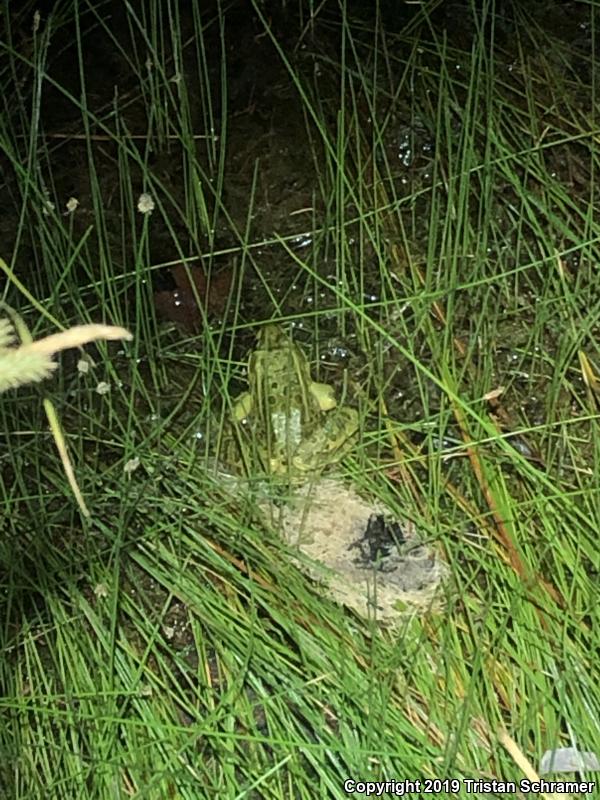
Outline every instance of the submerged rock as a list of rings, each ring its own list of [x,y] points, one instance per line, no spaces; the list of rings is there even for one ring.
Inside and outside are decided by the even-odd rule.
[[[448,568],[431,549],[424,544],[413,523],[394,518],[389,509],[378,503],[367,502],[352,488],[333,478],[321,478],[317,483],[303,485],[280,506],[272,502],[260,504],[262,508],[280,528],[283,538],[306,558],[299,558],[297,564],[311,577],[323,583],[332,597],[362,615],[389,624],[416,613],[424,613],[439,604],[438,589],[448,574]]]

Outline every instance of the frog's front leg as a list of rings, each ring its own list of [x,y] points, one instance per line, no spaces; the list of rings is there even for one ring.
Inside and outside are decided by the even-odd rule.
[[[318,404],[321,411],[328,411],[336,407],[337,403],[335,396],[333,387],[328,384],[315,382],[311,382],[309,388],[311,394]]]
[[[235,422],[240,422],[249,416],[252,411],[253,405],[253,400],[251,392],[244,392],[236,398],[233,407],[233,411],[232,415]]]

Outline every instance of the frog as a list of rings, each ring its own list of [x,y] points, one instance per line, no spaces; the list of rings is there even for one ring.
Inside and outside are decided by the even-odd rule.
[[[338,406],[333,387],[312,380],[308,359],[300,348],[278,324],[271,323],[262,327],[257,336],[257,345],[248,358],[248,389],[234,400],[231,417],[238,442],[250,442],[250,447],[237,448],[239,462],[242,448],[252,459],[256,455],[264,472],[273,475],[285,475],[297,482],[312,473],[319,472],[344,457],[353,445],[359,425],[357,411],[347,405]],[[249,464],[246,457],[246,469],[254,468],[254,462]]]

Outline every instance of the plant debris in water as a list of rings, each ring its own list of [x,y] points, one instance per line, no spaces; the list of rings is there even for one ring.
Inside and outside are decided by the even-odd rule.
[[[154,296],[155,307],[160,317],[181,326],[184,330],[192,332],[200,330],[203,314],[219,314],[225,310],[233,281],[233,272],[227,269],[209,277],[201,266],[179,264],[170,270],[176,285],[175,289],[156,292]]]

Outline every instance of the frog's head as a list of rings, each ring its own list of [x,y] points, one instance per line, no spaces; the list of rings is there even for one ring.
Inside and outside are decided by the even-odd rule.
[[[272,323],[264,326],[258,331],[257,336],[258,345],[260,349],[268,350],[272,350],[280,348],[283,346],[289,345],[289,341],[282,327],[277,324]]]

